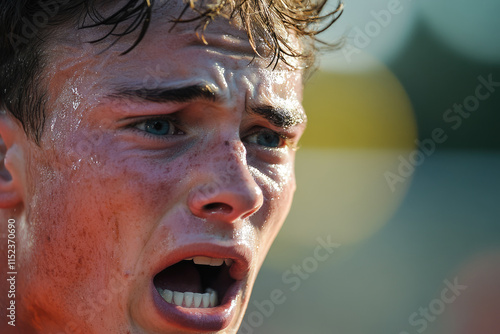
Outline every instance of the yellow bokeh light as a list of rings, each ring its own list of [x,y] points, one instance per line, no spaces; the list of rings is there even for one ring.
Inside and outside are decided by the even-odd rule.
[[[372,68],[368,71],[358,72],[329,72],[322,70],[317,72],[306,86],[304,98],[304,104],[309,120],[308,128],[300,144],[305,147],[352,147],[375,148],[413,148],[416,134],[415,124],[409,100],[403,88],[395,76],[382,64],[376,68]]]

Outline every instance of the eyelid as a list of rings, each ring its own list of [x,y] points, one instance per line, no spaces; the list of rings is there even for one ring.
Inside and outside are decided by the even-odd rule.
[[[140,116],[128,117],[123,120],[129,123],[125,126],[129,127],[137,125],[137,124],[152,120],[163,120],[171,122],[177,126],[183,127],[182,126],[182,122],[173,114],[164,114],[160,115],[150,115]]]

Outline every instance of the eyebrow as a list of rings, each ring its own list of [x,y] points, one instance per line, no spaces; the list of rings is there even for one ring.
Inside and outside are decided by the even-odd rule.
[[[208,85],[194,85],[178,88],[162,88],[120,89],[110,97],[129,99],[135,99],[157,103],[185,103],[197,100],[204,100],[216,102],[224,99],[219,95]],[[291,110],[269,106],[254,107],[249,109],[248,112],[262,117],[276,127],[287,128],[306,122],[307,119],[304,112],[300,110]]]
[[[291,110],[273,107],[271,106],[266,106],[260,107],[251,108],[250,113],[256,114],[263,117],[276,127],[284,128],[288,128],[306,122],[307,118],[304,112],[299,110]]]
[[[111,95],[112,97],[119,98],[136,99],[158,103],[183,103],[201,99],[215,102],[220,99],[218,96],[210,86],[206,85],[193,85],[191,86],[176,88],[157,88],[151,89],[147,88],[135,89],[122,89]]]

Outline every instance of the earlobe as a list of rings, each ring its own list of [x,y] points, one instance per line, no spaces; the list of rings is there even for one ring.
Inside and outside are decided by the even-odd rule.
[[[15,166],[9,161],[10,155],[11,157],[15,146],[14,143],[14,139],[15,135],[14,131],[18,131],[17,127],[6,113],[2,112],[0,115],[0,209],[4,209],[13,208],[17,206],[22,202],[22,198],[18,180],[17,181],[17,176],[14,170]]]

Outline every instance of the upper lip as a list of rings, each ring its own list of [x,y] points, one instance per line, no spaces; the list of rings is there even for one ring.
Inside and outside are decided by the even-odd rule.
[[[232,278],[238,281],[244,279],[249,273],[252,260],[252,251],[248,246],[239,244],[231,245],[222,245],[210,242],[208,243],[201,243],[187,244],[177,248],[173,251],[169,252],[162,261],[160,261],[155,268],[154,276],[166,268],[186,259],[198,256],[202,256],[214,258],[230,259],[233,260],[229,273]]]

